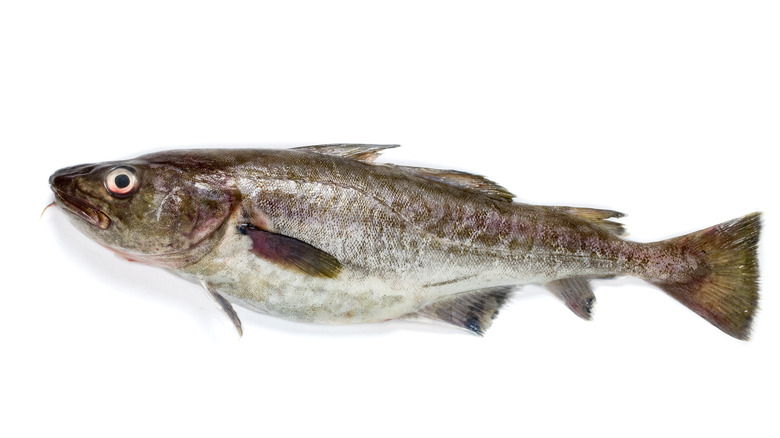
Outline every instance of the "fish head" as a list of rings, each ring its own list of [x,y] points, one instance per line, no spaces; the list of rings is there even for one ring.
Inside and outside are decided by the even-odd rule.
[[[80,165],[60,169],[51,176],[49,182],[55,197],[55,204],[63,209],[77,228],[94,240],[129,260],[167,267],[178,267],[197,260],[213,247],[223,224],[235,209],[240,197],[227,175],[207,166],[190,167],[175,160],[149,161],[142,158],[133,160]]]

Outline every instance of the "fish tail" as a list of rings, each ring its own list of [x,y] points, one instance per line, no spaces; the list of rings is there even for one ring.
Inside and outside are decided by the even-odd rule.
[[[724,332],[738,339],[747,340],[749,336],[753,318],[756,311],[759,297],[758,290],[759,273],[757,252],[761,223],[760,213],[753,213],[744,217],[726,222],[706,229],[657,243],[668,248],[674,248],[682,254],[699,259],[698,267],[684,276],[672,276],[662,280],[647,279]]]

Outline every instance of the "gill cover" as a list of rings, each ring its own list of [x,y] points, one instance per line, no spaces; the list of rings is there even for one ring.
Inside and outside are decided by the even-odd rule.
[[[50,177],[50,184],[55,194],[55,202],[67,212],[70,219],[85,234],[128,259],[165,267],[178,267],[199,259],[213,246],[222,225],[230,215],[239,198],[231,179],[209,166],[193,167],[179,167],[174,159],[167,161],[157,154],[155,162],[146,161],[142,158],[128,161],[74,166],[57,171]]]

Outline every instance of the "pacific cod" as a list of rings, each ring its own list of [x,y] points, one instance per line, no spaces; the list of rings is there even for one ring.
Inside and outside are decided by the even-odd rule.
[[[595,298],[588,280],[633,275],[654,284],[729,335],[747,340],[758,299],[758,265],[756,252],[761,225],[759,212],[697,232],[660,242],[641,243],[622,240],[623,226],[610,220],[623,215],[612,210],[519,204],[507,190],[484,177],[456,171],[373,163],[381,150],[395,146],[338,144],[301,147],[286,150],[238,149],[180,150],[145,155],[132,160],[73,166],[56,171],[49,179],[56,203],[82,232],[128,260],[159,266],[202,284],[242,333],[241,323],[231,303],[290,320],[323,323],[376,322],[399,318],[429,319],[449,323],[482,335],[517,284],[542,284],[578,315],[589,320]]]

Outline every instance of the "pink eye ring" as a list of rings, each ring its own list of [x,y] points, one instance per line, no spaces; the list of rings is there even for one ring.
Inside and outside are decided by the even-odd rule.
[[[111,195],[121,198],[126,197],[134,193],[138,186],[138,181],[134,171],[131,168],[122,166],[112,169],[107,175],[105,181],[105,187]]]

